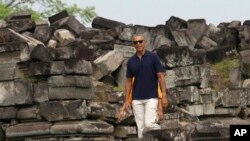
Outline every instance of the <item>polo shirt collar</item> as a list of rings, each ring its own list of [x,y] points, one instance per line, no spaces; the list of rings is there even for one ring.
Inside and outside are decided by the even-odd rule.
[[[147,50],[145,50],[145,52],[143,56],[141,57],[149,55],[150,52]],[[134,56],[138,58],[139,58],[137,54],[136,55],[136,52]]]

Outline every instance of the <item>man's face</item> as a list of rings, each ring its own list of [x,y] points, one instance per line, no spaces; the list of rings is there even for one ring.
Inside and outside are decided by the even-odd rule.
[[[136,36],[134,37],[133,38],[133,45],[136,49],[137,53],[139,51],[140,52],[145,50],[146,44],[146,40],[141,36]]]

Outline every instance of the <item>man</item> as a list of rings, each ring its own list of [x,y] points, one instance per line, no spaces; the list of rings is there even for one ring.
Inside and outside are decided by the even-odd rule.
[[[131,106],[132,106],[134,115],[138,130],[138,137],[141,138],[143,137],[143,130],[146,128],[158,129],[161,127],[157,123],[157,117],[162,118],[162,111],[161,106],[166,107],[168,106],[168,103],[166,93],[166,86],[164,76],[164,70],[157,55],[157,54],[150,52],[146,50],[146,46],[147,42],[143,36],[139,35],[135,35],[132,40],[134,46],[136,50],[136,54],[131,57],[128,61],[127,67],[127,71],[126,75],[127,79],[125,85],[125,98],[122,110],[128,112]],[[163,96],[159,97],[158,95],[158,83]],[[130,94],[132,90],[132,105],[130,101]],[[119,115],[119,120],[123,116]],[[160,112],[156,110],[159,108]]]

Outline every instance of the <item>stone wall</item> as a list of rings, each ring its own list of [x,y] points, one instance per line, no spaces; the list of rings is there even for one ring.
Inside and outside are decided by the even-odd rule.
[[[147,49],[158,54],[166,71],[167,92],[170,104],[165,113],[165,119],[160,122],[161,130],[145,132],[145,140],[196,140],[208,138],[222,140],[229,140],[229,124],[249,124],[250,99],[249,84],[250,74],[248,56],[249,52],[250,28],[249,20],[242,24],[238,21],[233,21],[229,23],[222,23],[217,26],[211,24],[207,25],[205,19],[193,19],[186,21],[176,17],[170,17],[164,25],[158,25],[154,27],[150,27],[139,25],[130,25],[96,16],[92,23],[92,28],[87,28],[74,17],[64,11],[48,18],[48,22],[34,22],[28,12],[15,13],[0,23],[0,131],[0,140],[27,140],[31,141],[54,140],[70,141],[89,140],[136,140],[137,133],[134,119],[132,115],[128,115],[124,121],[118,122],[116,116],[122,104],[124,96],[123,90],[126,70],[126,63],[129,57],[135,53],[135,49],[131,45],[131,37],[136,34],[143,34],[148,41]],[[215,63],[222,61],[233,56],[239,59],[239,67],[230,69],[229,79],[230,83],[225,87],[214,87],[221,85],[220,76],[210,67]]]

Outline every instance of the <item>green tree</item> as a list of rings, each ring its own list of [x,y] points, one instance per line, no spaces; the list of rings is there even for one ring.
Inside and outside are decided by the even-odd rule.
[[[30,11],[32,14],[32,18],[36,20],[39,19],[44,19],[59,12],[63,10],[67,10],[68,13],[75,16],[80,18],[83,23],[89,23],[96,15],[95,8],[93,7],[86,6],[85,8],[81,8],[76,5],[77,4],[71,5],[66,4],[64,0],[0,0],[0,18],[2,19],[4,18],[14,11],[23,10]]]

